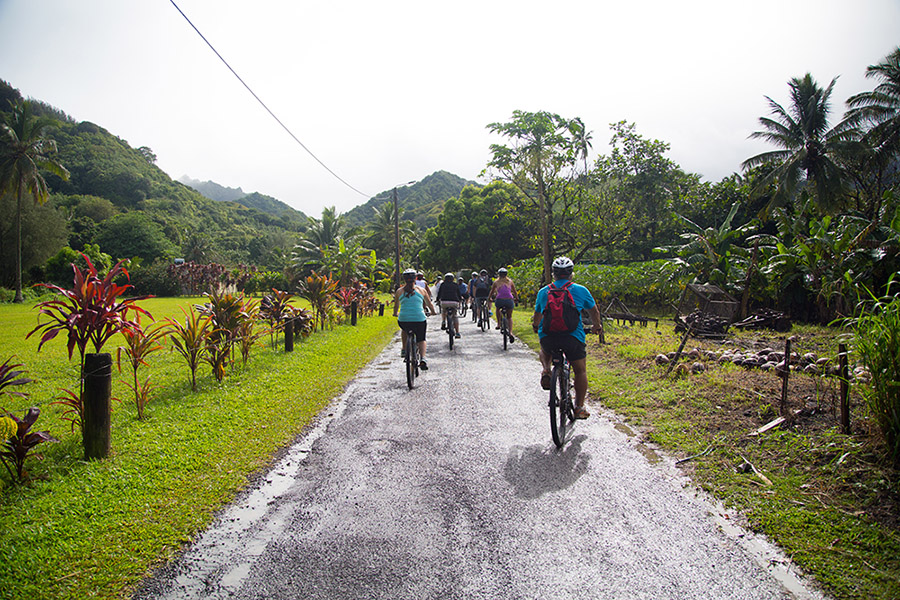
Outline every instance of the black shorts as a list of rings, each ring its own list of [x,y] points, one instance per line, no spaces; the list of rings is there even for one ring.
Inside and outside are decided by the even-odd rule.
[[[564,333],[565,334],[549,334],[540,339],[540,344],[542,348],[548,355],[552,355],[554,350],[561,349],[570,362],[586,358],[586,344],[580,341],[572,335]]]
[[[418,342],[426,340],[426,321],[408,322],[398,321],[399,327],[404,331],[412,329],[416,336]]]
[[[514,300],[510,298],[506,299],[501,298],[499,299],[495,299],[495,305],[497,309],[508,309],[509,313],[511,314],[514,307]]]

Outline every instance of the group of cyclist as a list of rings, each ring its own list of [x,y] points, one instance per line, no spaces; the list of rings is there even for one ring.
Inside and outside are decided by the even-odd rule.
[[[587,388],[586,357],[586,334],[579,314],[586,309],[590,314],[594,333],[601,333],[600,313],[588,288],[572,282],[574,263],[563,255],[552,262],[553,283],[541,288],[537,294],[531,326],[540,338],[541,385],[545,390],[550,388],[551,357],[554,351],[561,350],[570,362],[574,373],[575,403],[575,418],[586,419],[590,414],[584,406]],[[518,299],[518,293],[505,268],[497,270],[497,279],[493,280],[485,269],[474,272],[468,282],[448,272],[437,284],[433,299],[440,305],[442,317],[442,330],[447,327],[448,313],[453,320],[452,325],[456,338],[460,337],[458,322],[458,309],[464,304],[470,304],[475,311],[489,311],[479,318],[490,319],[489,305],[492,301],[496,309],[496,328],[500,330],[500,312],[505,311],[511,332],[513,308]],[[430,288],[423,273],[408,268],[403,274],[404,285],[396,290],[394,297],[394,313],[401,331],[404,354],[406,346],[407,331],[411,329],[415,332],[420,358],[419,366],[423,371],[428,369],[425,359],[426,347],[426,319],[428,314],[437,315]],[[556,290],[567,289],[578,312],[577,327],[563,333],[552,331],[545,324],[545,314],[552,290]]]

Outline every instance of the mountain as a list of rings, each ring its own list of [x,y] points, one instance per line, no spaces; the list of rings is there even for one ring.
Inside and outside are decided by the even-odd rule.
[[[446,171],[438,171],[409,186],[397,188],[399,210],[404,211],[402,218],[413,221],[423,230],[436,225],[438,216],[442,211],[445,200],[459,197],[461,190],[468,185],[481,186],[477,182],[469,181]],[[392,201],[392,190],[387,190],[372,198],[367,202],[352,209],[344,215],[347,222],[351,227],[363,226],[374,218],[375,208]]]
[[[302,223],[306,221],[306,215],[276,198],[255,192],[247,194],[240,187],[232,188],[226,187],[212,181],[201,182],[184,174],[178,181],[197,191],[209,199],[222,202],[235,202],[246,207],[255,209],[268,214],[278,217],[285,215],[290,220],[295,220]]]

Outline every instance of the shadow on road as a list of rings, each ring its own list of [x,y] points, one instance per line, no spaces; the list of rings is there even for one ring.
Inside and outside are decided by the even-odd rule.
[[[510,450],[503,472],[504,478],[513,486],[516,496],[525,499],[535,499],[546,493],[568,488],[587,472],[590,459],[590,455],[582,453],[581,446],[587,436],[579,435],[570,440],[560,451],[551,444],[527,446],[513,446]]]

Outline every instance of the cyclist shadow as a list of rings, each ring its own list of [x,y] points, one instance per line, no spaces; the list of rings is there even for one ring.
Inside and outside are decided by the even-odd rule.
[[[578,435],[568,441],[562,450],[558,450],[552,445],[513,446],[510,450],[502,475],[513,487],[516,496],[525,499],[535,499],[546,493],[568,488],[587,472],[591,456],[581,452],[581,445],[588,436]]]

